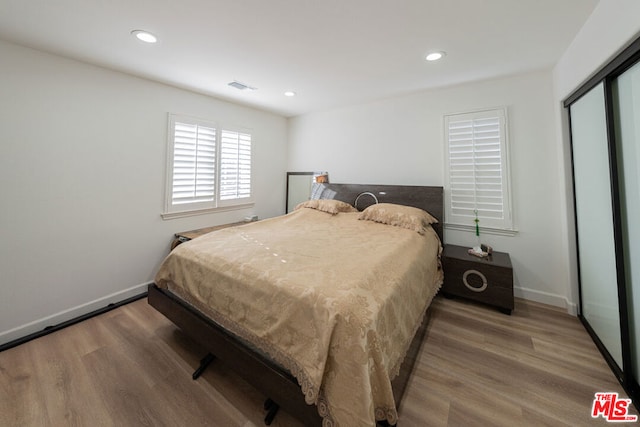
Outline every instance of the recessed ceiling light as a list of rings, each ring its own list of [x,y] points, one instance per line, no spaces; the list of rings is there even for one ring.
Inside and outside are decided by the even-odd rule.
[[[288,97],[292,97],[296,95],[296,92],[291,91],[288,91],[284,92],[284,95]]]
[[[426,56],[426,60],[429,61],[436,61],[444,57],[447,54],[444,52],[440,51],[438,52],[434,52],[430,53]]]
[[[147,43],[156,43],[157,41],[157,37],[151,33],[148,32],[143,30],[134,30],[130,33],[140,40]]]

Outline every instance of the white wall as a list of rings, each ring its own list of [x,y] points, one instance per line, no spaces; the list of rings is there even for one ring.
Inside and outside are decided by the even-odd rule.
[[[564,99],[580,86],[584,82],[619,53],[640,35],[640,3],[636,0],[600,0],[598,4],[571,44],[560,59],[553,70],[555,95],[560,99]]]
[[[173,232],[236,221],[251,213],[266,217],[283,214],[286,164],[286,119],[279,116],[0,41],[0,231],[3,243],[0,247],[0,344],[145,291],[163,257],[168,253]],[[164,221],[159,217],[163,207],[166,159],[167,112],[210,118],[223,123],[244,125],[253,129],[256,204],[254,208]]]
[[[558,236],[558,243],[561,247],[563,258],[567,260],[567,278],[564,280],[570,284],[569,296],[572,301],[579,302],[575,232],[571,168],[570,143],[567,114],[561,102],[585,82],[640,35],[640,3],[636,0],[600,0],[593,12],[574,40],[553,69],[554,109],[556,120],[557,155],[560,175],[562,177],[561,218],[563,233]]]
[[[528,74],[412,94],[369,104],[311,114],[289,119],[289,171],[328,170],[332,182],[384,184],[443,185],[444,144],[443,139],[443,114],[461,112],[490,107],[508,106],[514,216],[519,233],[514,237],[483,235],[482,240],[500,251],[509,252],[514,266],[516,295],[547,303],[571,308],[575,301],[569,301],[565,255],[559,248],[557,236],[562,233],[560,203],[561,196],[553,112],[552,79],[550,71],[541,71]],[[474,233],[446,230],[445,242],[471,246],[475,241]]]

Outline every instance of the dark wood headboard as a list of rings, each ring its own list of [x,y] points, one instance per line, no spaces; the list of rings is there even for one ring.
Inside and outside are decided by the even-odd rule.
[[[433,224],[434,229],[443,242],[444,203],[443,198],[443,187],[439,186],[418,186],[394,185],[339,184],[327,183],[322,186],[337,193],[332,198],[339,200],[355,205],[356,198],[363,193],[371,193],[376,197],[379,203],[392,203],[416,207],[424,210],[428,212],[438,220],[438,224]],[[357,207],[360,211],[375,203],[374,197],[364,194],[358,200]]]

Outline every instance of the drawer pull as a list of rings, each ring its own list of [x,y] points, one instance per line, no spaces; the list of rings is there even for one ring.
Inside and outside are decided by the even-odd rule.
[[[482,292],[486,289],[488,285],[486,277],[480,272],[476,270],[468,270],[464,272],[463,277],[463,282],[466,287],[470,290],[474,292]],[[468,283],[467,278],[467,277],[472,274],[478,275],[481,278],[482,282],[482,286],[476,287]]]

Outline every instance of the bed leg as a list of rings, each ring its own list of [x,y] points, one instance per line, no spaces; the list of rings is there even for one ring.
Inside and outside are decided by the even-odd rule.
[[[192,375],[192,379],[195,380],[200,376],[209,365],[215,358],[214,354],[209,353],[202,359],[201,359],[199,367],[196,369]]]
[[[268,411],[267,415],[265,416],[264,421],[265,425],[271,425],[271,424],[275,417],[279,409],[279,405],[269,398],[268,397],[264,404],[264,409]]]

